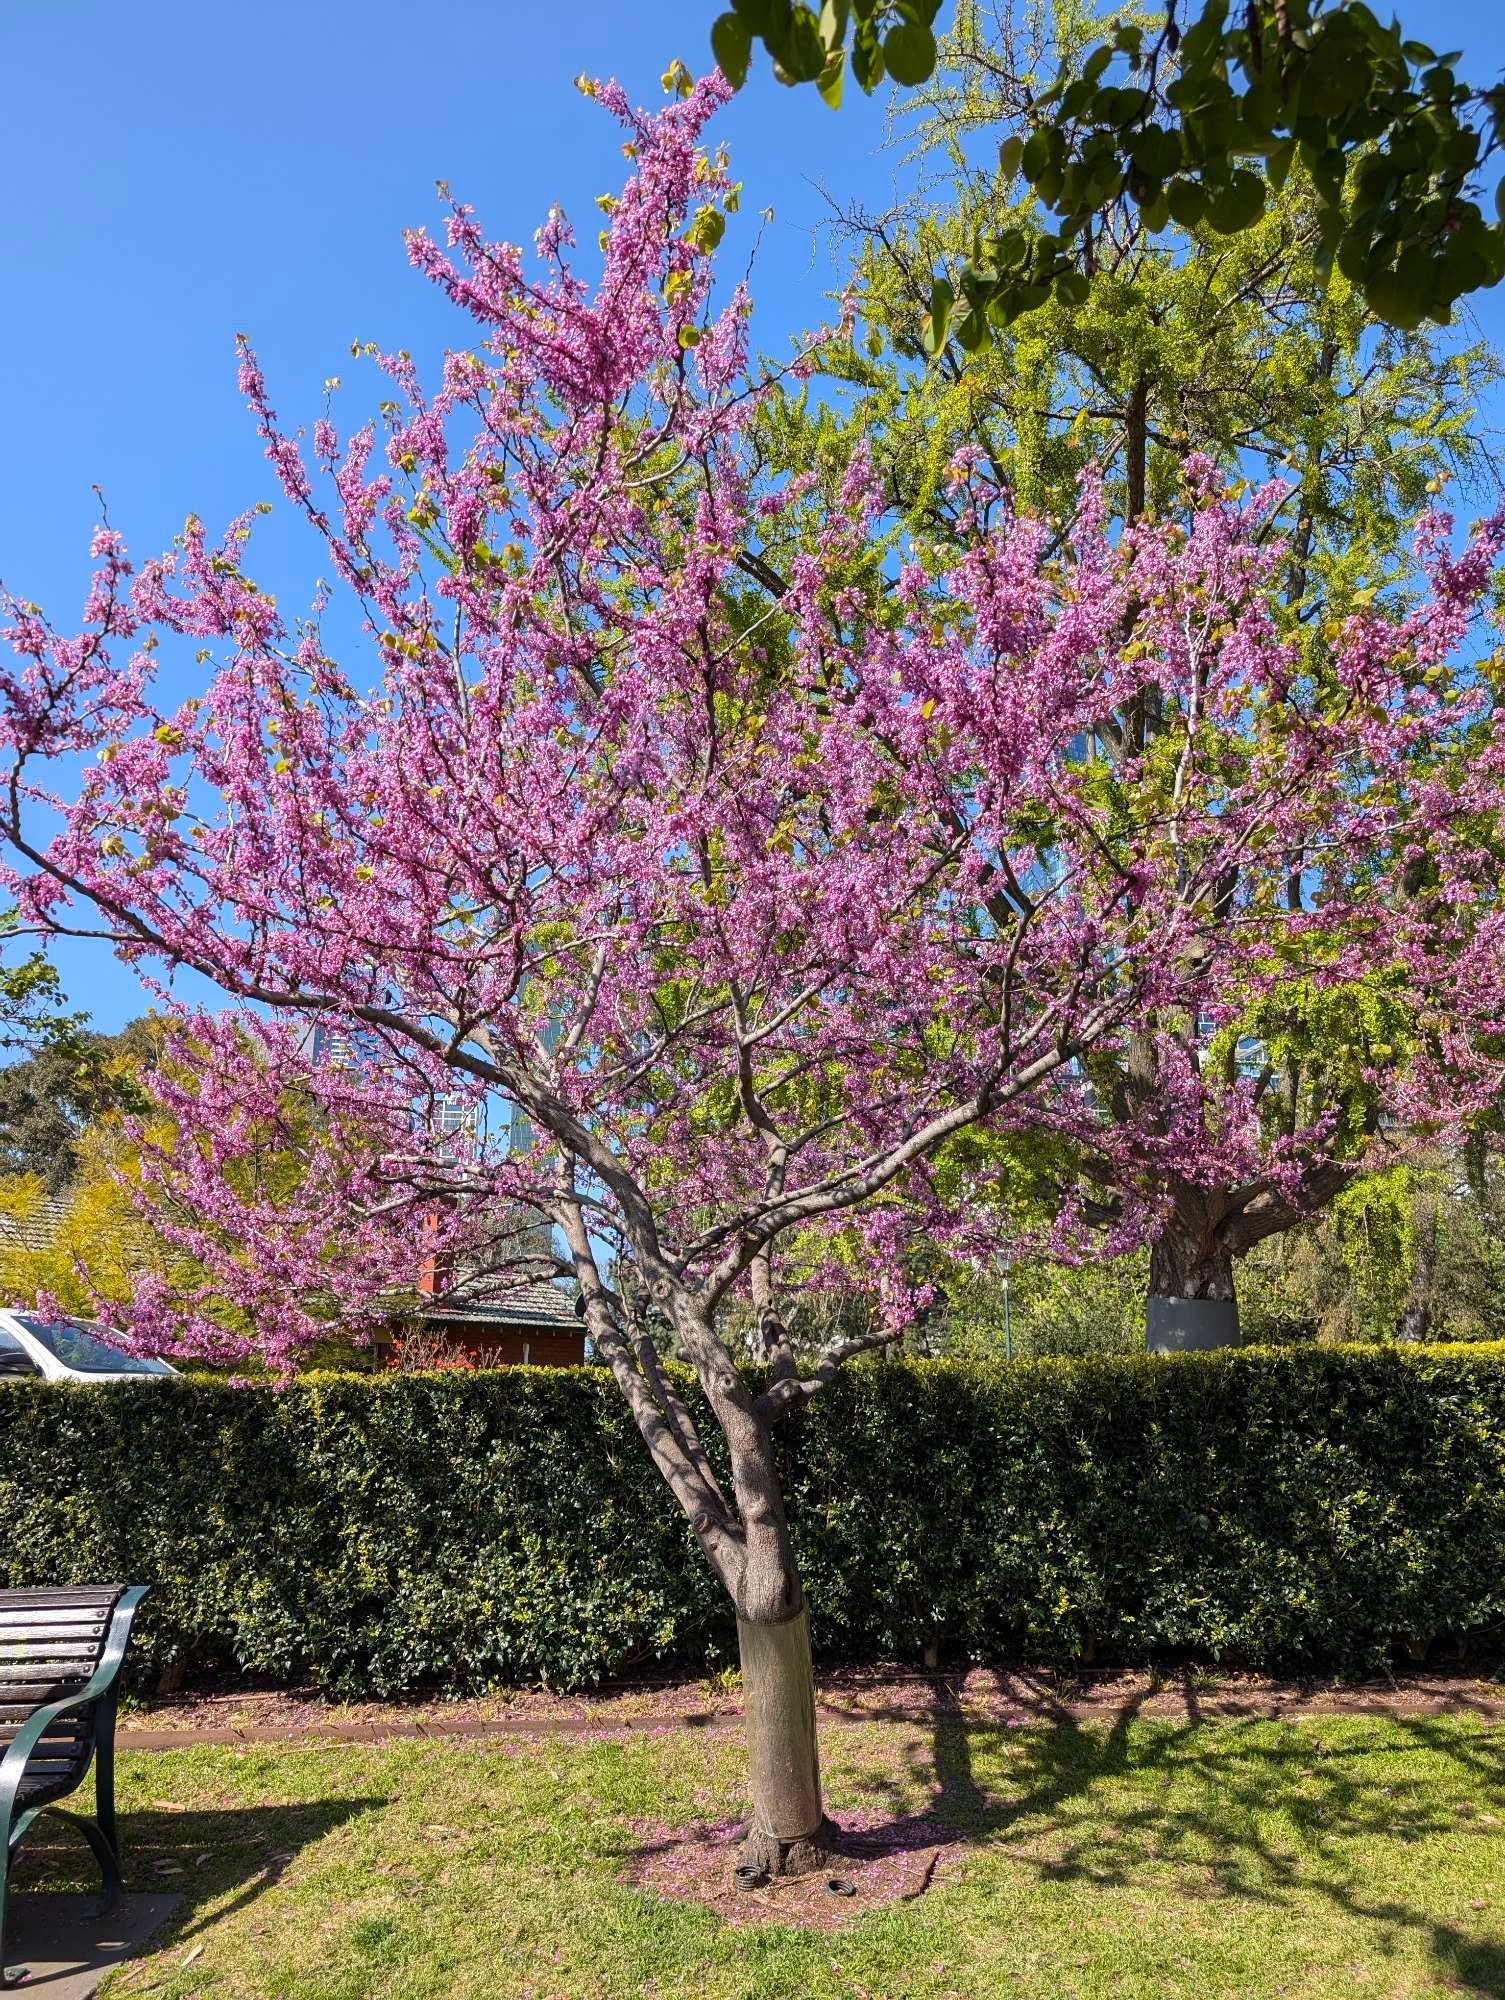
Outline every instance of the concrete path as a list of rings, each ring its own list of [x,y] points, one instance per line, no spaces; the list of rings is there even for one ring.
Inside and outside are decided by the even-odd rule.
[[[5,1951],[6,1969],[24,1968],[25,1976],[16,1991],[23,1997],[36,1995],[39,2000],[91,2000],[108,1970],[130,1957],[164,1922],[182,1900],[178,1895],[123,1895],[105,1916],[96,1916],[97,1896],[21,1892],[12,1896]]]

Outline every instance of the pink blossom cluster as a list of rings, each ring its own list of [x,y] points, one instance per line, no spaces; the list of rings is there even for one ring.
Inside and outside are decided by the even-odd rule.
[[[431,394],[404,353],[377,357],[391,387],[382,418],[342,438],[326,416],[306,443],[278,420],[254,353],[242,343],[241,382],[284,493],[317,530],[334,583],[297,619],[249,571],[254,513],[214,540],[193,520],[170,551],[135,568],[108,529],[76,633],[11,599],[0,698],[9,889],[38,931],[98,933],[159,982],[192,967],[228,997],[223,1015],[184,1014],[162,1085],[176,1140],[146,1157],[151,1210],[201,1277],[186,1289],[144,1284],[124,1322],[135,1340],[287,1368],[335,1325],[366,1327],[427,1255],[493,1264],[521,1206],[564,1232],[563,1268],[594,1286],[600,1244],[616,1244],[660,1304],[754,1288],[778,1239],[861,1226],[863,1276],[879,1273],[897,1322],[922,1302],[904,1275],[913,1218],[965,1240],[976,1214],[926,1163],[969,1129],[1100,1136],[1091,1053],[1171,1015],[1235,1023],[1297,976],[1336,988],[1386,970],[1418,1024],[1413,1100],[1463,1106],[1498,1086],[1502,942],[1494,879],[1480,864],[1500,819],[1505,753],[1486,674],[1427,676],[1456,657],[1503,539],[1496,519],[1455,559],[1441,523],[1425,529],[1430,591],[1405,617],[1369,611],[1332,636],[1316,673],[1278,621],[1270,493],[1228,498],[1208,464],[1189,464],[1182,515],[1114,537],[1090,486],[1067,536],[995,505],[960,561],[874,553],[879,494],[859,452],[825,511],[820,480],[770,478],[757,429],[780,374],[748,375],[746,294],[714,304],[712,251],[731,182],[702,135],[726,88],[716,76],[652,117],[607,85],[595,93],[628,131],[634,170],[611,209],[598,277],[581,276],[557,214],[528,258],[451,205],[445,245],[415,234],[408,254],[472,322]],[[1234,1091],[1210,1133],[1196,1077],[1169,1066],[1158,1114],[1112,1142],[1187,1171],[1253,1143],[1253,1114]],[[530,1143],[449,1144],[422,1108],[451,1092],[511,1107]],[[1166,723],[1141,753],[1099,755],[1128,712],[1151,705]],[[193,694],[166,704],[159,662],[193,659]],[[360,638],[335,645],[331,590]],[[333,1065],[317,1051],[342,1037],[359,1056]],[[1422,854],[1428,893],[1401,886]]]

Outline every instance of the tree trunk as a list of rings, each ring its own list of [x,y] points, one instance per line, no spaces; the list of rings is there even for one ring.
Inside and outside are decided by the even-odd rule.
[[[808,1613],[793,1553],[770,1432],[704,1317],[685,1307],[679,1320],[728,1448],[741,1542],[740,1559],[731,1567],[717,1566],[736,1608],[750,1761],[751,1820],[737,1863],[771,1876],[804,1874],[825,1865],[835,1833],[824,1817],[819,1778]]]
[[[737,1617],[748,1745],[752,1819],[739,1853],[739,1863],[774,1876],[805,1874],[826,1865],[832,1833],[824,1816],[819,1771],[808,1611],[803,1605],[795,1615],[773,1623]]]
[[[1438,1218],[1435,1197],[1421,1215],[1414,1234],[1412,1278],[1406,1302],[1399,1316],[1396,1335],[1403,1342],[1419,1342],[1428,1339],[1433,1319],[1438,1242]]]
[[[769,1427],[698,1300],[677,1289],[674,1278],[657,1274],[650,1289],[669,1313],[726,1442],[733,1481],[729,1497],[702,1446],[694,1418],[660,1361],[646,1323],[634,1331],[631,1347],[607,1302],[581,1206],[563,1201],[555,1213],[571,1249],[591,1331],[628,1404],[651,1457],[677,1500],[736,1609],[750,1761],[751,1820],[736,1863],[759,1877],[807,1873],[826,1864],[837,1832],[825,1819],[820,1788],[808,1613],[794,1557]]]
[[[1201,1193],[1180,1197],[1151,1249],[1146,1345],[1149,1352],[1165,1353],[1193,1351],[1237,1344],[1239,1336],[1233,1255],[1218,1226],[1222,1218],[1212,1197]]]
[[[727,1429],[744,1536],[743,1562],[732,1593],[736,1607],[749,1757],[750,1821],[737,1863],[773,1877],[809,1873],[826,1864],[834,1834],[824,1815],[820,1784],[808,1612],[789,1539],[783,1502],[767,1428],[756,1419],[750,1424],[735,1421]]]

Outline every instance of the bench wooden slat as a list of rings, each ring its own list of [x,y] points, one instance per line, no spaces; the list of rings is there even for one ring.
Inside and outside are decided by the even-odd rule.
[[[78,1652],[101,1653],[106,1639],[108,1627],[70,1628],[64,1631],[35,1627],[0,1629],[0,1652],[12,1649],[34,1649],[45,1646]]]
[[[47,1608],[39,1606],[13,1607],[0,1603],[0,1629],[14,1625],[35,1626],[46,1629],[101,1625],[107,1622],[104,1607],[92,1605]]]
[[[124,1584],[58,1584],[55,1589],[41,1590],[29,1584],[18,1590],[5,1590],[0,1593],[7,1607],[16,1604],[112,1604],[125,1588]]]
[[[0,1688],[12,1687],[19,1688],[39,1683],[64,1685],[81,1684],[89,1678],[92,1670],[92,1663],[75,1660],[61,1661],[40,1658],[33,1660],[15,1660],[0,1662]]]
[[[54,1656],[38,1656],[33,1658],[0,1660],[0,1686],[22,1684],[40,1679],[69,1683],[88,1679],[93,1669],[93,1661],[75,1658],[59,1659]]]
[[[26,1637],[0,1637],[0,1660],[28,1657],[51,1656],[86,1659],[96,1658],[102,1649],[98,1640],[87,1635],[38,1635]]]
[[[33,1624],[0,1629],[0,1646],[41,1644],[46,1643],[77,1648],[100,1649],[107,1626],[104,1621],[88,1624],[51,1625]]]
[[[0,1636],[0,1666],[9,1659],[51,1656],[76,1660],[96,1660],[102,1655],[106,1634],[59,1637],[55,1635]]]
[[[84,1683],[90,1676],[93,1664],[87,1662],[38,1659],[0,1662],[0,1689],[13,1688],[18,1690],[37,1684],[67,1686]],[[19,1699],[23,1697],[19,1693],[13,1697],[1,1697]]]
[[[85,1645],[50,1642],[32,1642],[27,1644],[0,1645],[0,1679],[4,1678],[11,1667],[29,1665],[48,1660],[56,1661],[62,1671],[82,1673],[86,1676],[93,1671],[103,1652],[104,1642],[100,1641]]]
[[[36,1647],[50,1645],[57,1648],[101,1653],[106,1639],[108,1627],[69,1628],[63,1631],[38,1627],[15,1628],[0,1631],[0,1649]]]
[[[101,1643],[86,1647],[49,1645],[7,1648],[0,1654],[0,1677],[4,1677],[13,1667],[20,1668],[51,1660],[57,1663],[61,1671],[80,1673],[87,1677],[103,1652]]]
[[[76,1634],[107,1631],[110,1620],[109,1611],[90,1608],[87,1613],[67,1614],[30,1611],[7,1618],[0,1613],[0,1632]]]
[[[28,1663],[8,1663],[0,1680],[0,1701],[25,1700],[27,1691],[39,1685],[65,1687],[84,1684],[90,1675],[75,1662],[63,1667],[42,1662]]]
[[[82,1683],[90,1677],[90,1665],[84,1661],[52,1662],[38,1660],[6,1662],[0,1667],[0,1689],[11,1687],[19,1688],[36,1682],[65,1684]]]
[[[107,1614],[111,1600],[106,1594],[68,1603],[47,1603],[34,1596],[21,1603],[15,1600],[22,1594],[0,1591],[0,1621],[13,1619],[34,1621],[85,1622],[102,1620]]]
[[[107,1612],[122,1594],[123,1586],[112,1585],[83,1589],[44,1590],[34,1589],[7,1590],[0,1594],[3,1601],[0,1607],[8,1611],[58,1611],[63,1613],[92,1610],[101,1615]]]

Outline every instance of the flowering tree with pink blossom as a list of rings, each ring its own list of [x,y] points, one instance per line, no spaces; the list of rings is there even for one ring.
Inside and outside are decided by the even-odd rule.
[[[376,357],[394,384],[381,421],[342,440],[326,417],[306,445],[279,423],[249,347],[240,377],[284,490],[322,539],[332,580],[296,620],[248,572],[250,515],[215,544],[192,519],[171,553],[133,569],[115,532],[101,529],[82,629],[64,635],[30,604],[8,605],[3,824],[18,904],[39,932],[100,935],[159,981],[188,966],[228,996],[224,1014],[185,1013],[158,1090],[179,1136],[147,1171],[172,1193],[172,1238],[204,1276],[197,1293],[144,1288],[119,1319],[123,1338],[286,1370],[337,1321],[359,1331],[432,1253],[501,1281],[558,1261],[653,1460],[736,1607],[748,1703],[754,1863],[798,1870],[824,1850],[807,1614],[774,1459],[774,1431],[859,1351],[895,1337],[913,1308],[905,1246],[918,1217],[962,1243],[978,1228],[969,1199],[938,1210],[927,1162],[968,1133],[1087,1132],[1093,1051],[1148,1017],[1245,1011],[1294,974],[1337,983],[1391,959],[1423,985],[1432,962],[1492,1005],[1492,910],[1382,893],[1425,827],[1433,851],[1467,843],[1444,734],[1467,734],[1468,700],[1444,710],[1424,693],[1426,648],[1451,644],[1494,547],[1437,567],[1431,622],[1366,618],[1336,637],[1321,684],[1303,678],[1271,610],[1265,498],[1233,502],[1192,464],[1181,518],[1112,538],[1089,488],[1065,546],[993,496],[959,562],[874,536],[881,502],[858,452],[828,519],[809,479],[768,480],[754,428],[779,375],[749,376],[745,295],[712,303],[712,260],[733,186],[701,136],[726,87],[714,76],[653,117],[600,86],[635,159],[587,283],[554,216],[531,263],[451,206],[446,249],[418,233],[409,255],[474,324],[430,396],[406,355]],[[883,1324],[808,1355],[787,1333],[790,1241],[878,1285]],[[1180,717],[1153,813],[1104,781],[1091,744],[1134,701]],[[448,1142],[423,1107],[454,1094],[508,1104],[532,1135],[526,1145]],[[1494,748],[1471,764],[1470,813],[1489,812],[1502,775]],[[752,1367],[717,1330],[737,1300],[757,1316]],[[193,655],[193,693],[168,704],[159,661]],[[665,1332],[700,1385],[694,1410],[663,1360]],[[1283,901],[1294,852],[1315,888],[1298,916]],[[554,1251],[516,1227],[519,1211],[547,1221]]]
[[[1460,556],[1450,552],[1452,520],[1438,512],[1421,520],[1415,537],[1416,576],[1426,586],[1403,616],[1361,605],[1349,618],[1305,630],[1293,607],[1270,598],[1292,635],[1291,673],[1224,722],[1249,745],[1285,729],[1284,704],[1315,705],[1363,742],[1390,737],[1394,824],[1405,836],[1367,856],[1371,919],[1388,908],[1371,947],[1342,963],[1309,941],[1330,931],[1323,839],[1288,851],[1284,885],[1263,909],[1267,971],[1279,974],[1244,986],[1238,975],[1253,918],[1231,871],[1203,926],[1202,947],[1219,962],[1215,1006],[1147,1008],[1094,1045],[1088,1113],[1003,1161],[992,1176],[1029,1242],[1045,1239],[1070,1258],[1149,1245],[1148,1337],[1152,1346],[1221,1345],[1237,1337],[1236,1260],[1258,1244],[1311,1218],[1368,1176],[1444,1148],[1461,1157],[1469,1141],[1498,1126],[1502,1079],[1501,924],[1502,655],[1472,644],[1505,528],[1501,515],[1481,524]],[[1166,812],[1179,780],[1187,714],[1154,696],[1104,719],[1095,753],[1104,790],[1145,819]],[[1367,684],[1351,668],[1367,651],[1387,668]],[[1369,790],[1375,768],[1365,754],[1350,767],[1350,782]]]

